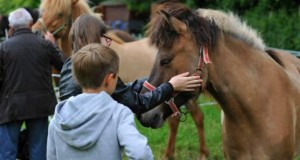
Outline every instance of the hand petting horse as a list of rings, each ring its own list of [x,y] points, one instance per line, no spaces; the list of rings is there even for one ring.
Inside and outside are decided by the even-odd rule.
[[[257,35],[256,31],[250,28],[235,15],[215,10],[201,9],[194,11],[179,3],[166,3],[157,14],[152,17],[147,33],[151,41],[159,50],[155,63],[149,78],[149,83],[156,86],[166,81],[176,74],[187,72],[198,74],[204,79],[203,88],[207,91],[219,102],[225,115],[222,131],[224,158],[229,159],[257,160],[278,159],[286,159],[291,160],[299,154],[300,148],[300,62],[295,56],[276,50],[265,51],[265,46],[262,39]],[[164,121],[164,119],[172,114],[172,110],[166,105],[157,108],[141,116],[140,121],[149,126],[156,126]],[[197,95],[197,92],[179,93],[174,100],[176,104],[181,104],[190,99],[190,95]]]

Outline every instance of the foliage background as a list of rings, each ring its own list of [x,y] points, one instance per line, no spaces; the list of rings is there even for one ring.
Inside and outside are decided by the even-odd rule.
[[[267,46],[292,50],[300,50],[300,29],[299,24],[300,16],[300,0],[229,0],[182,0],[182,2],[186,4],[190,7],[194,9],[201,7],[204,8],[209,8],[227,11],[231,11],[239,16],[248,23],[247,24],[258,30],[258,31],[264,39]],[[7,14],[11,11],[19,7],[23,6],[24,7],[37,8],[41,0],[0,0],[0,14]],[[156,2],[156,0],[146,0],[142,1],[138,0],[108,0],[111,1],[120,1],[125,2],[130,10],[134,12],[149,13],[151,4],[152,2]],[[91,7],[92,6],[96,5],[105,0],[90,0]]]
[[[280,48],[292,50],[300,50],[300,29],[299,25],[300,19],[300,0],[236,0],[181,0],[191,8],[195,9],[200,7],[203,8],[208,8],[221,10],[226,11],[230,11],[236,14],[241,17],[241,19],[245,20],[247,24],[258,30],[262,37],[265,41],[266,45],[270,47]],[[128,4],[129,7],[133,10],[140,11],[141,7],[145,10],[149,9],[150,3],[156,1],[150,0],[141,2],[137,2],[137,0],[125,0]]]
[[[249,25],[258,30],[267,45],[271,47],[288,49],[293,50],[300,50],[300,29],[299,24],[300,20],[299,15],[300,14],[299,10],[300,0],[284,0],[286,1],[278,0],[254,0],[250,1],[246,0],[217,0],[209,2],[209,0],[206,0],[207,3],[205,4],[208,8],[212,8],[219,9],[227,11],[232,11],[237,14],[249,24]]]
[[[39,4],[40,4],[40,0],[0,0],[0,15],[8,15],[9,13],[10,12],[18,8],[23,7],[34,8],[38,8]]]
[[[245,20],[247,24],[258,30],[262,37],[265,41],[266,45],[270,47],[281,48],[291,50],[300,50],[300,29],[299,25],[300,19],[300,0],[235,0],[180,0],[191,8],[195,9],[200,7],[203,8],[208,8],[221,10],[226,11],[230,11],[236,14],[241,17],[241,19]],[[155,0],[147,0],[143,1],[135,0],[124,0],[127,4],[128,8],[136,12],[145,12],[149,11],[152,2],[158,2]],[[101,2],[101,0],[96,0],[94,1]]]
[[[258,30],[268,46],[278,48],[300,51],[300,29],[299,25],[300,15],[300,0],[218,0],[181,0],[190,7],[194,9],[201,7],[233,12],[247,22],[247,24]],[[209,159],[216,160],[223,159],[221,151],[221,139],[220,112],[218,105],[202,108],[205,114],[205,130],[207,142],[211,155]],[[195,126],[194,125],[190,117],[188,117],[187,122],[181,125],[178,137],[177,146],[177,156],[181,156],[190,159],[195,159],[198,155],[198,150]],[[142,133],[147,136],[156,157],[161,157],[165,149],[168,131],[167,125],[158,131],[141,127],[137,121],[137,124]],[[19,7],[38,8],[41,0],[0,0],[0,15],[6,15],[11,11]],[[149,13],[151,4],[153,2],[157,2],[154,0],[123,0],[127,5],[130,10],[134,12]],[[90,5],[93,6],[103,2],[103,0],[90,0]],[[208,100],[201,100],[202,103]],[[119,1],[117,0],[109,0],[112,1]]]

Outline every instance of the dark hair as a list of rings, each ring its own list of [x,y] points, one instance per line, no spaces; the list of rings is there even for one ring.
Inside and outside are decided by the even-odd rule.
[[[99,18],[95,16],[86,14],[83,14],[76,19],[71,28],[69,36],[72,42],[72,45],[73,53],[77,52],[79,49],[88,44],[93,43],[101,43],[101,36],[107,32],[107,27],[103,21]]]

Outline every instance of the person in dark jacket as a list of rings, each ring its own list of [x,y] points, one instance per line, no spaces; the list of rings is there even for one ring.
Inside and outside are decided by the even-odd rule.
[[[62,55],[58,47],[53,44],[54,38],[50,33],[46,34],[44,39],[31,32],[32,18],[30,14],[23,7],[10,13],[9,18],[9,22],[11,34],[9,39],[1,43],[0,48],[0,134],[0,160],[15,160],[17,155],[19,134],[24,121],[28,131],[30,160],[46,160],[46,153],[48,126],[48,116],[53,114],[57,100],[52,86],[51,65],[53,65],[56,69],[61,70],[63,64]]]
[[[112,95],[113,99],[127,106],[136,114],[141,114],[148,111],[153,108],[157,106],[161,103],[171,98],[174,91],[193,91],[195,87],[200,87],[202,81],[199,76],[193,76],[187,77],[189,73],[185,73],[175,76],[168,82],[162,84],[154,90],[143,94],[138,94],[142,88],[143,84],[146,79],[137,80],[127,85],[123,83],[123,82],[119,76],[118,79],[116,89]],[[103,21],[91,15],[82,15],[76,19],[71,28],[69,37],[72,41],[72,45],[73,53],[75,53],[81,48],[88,44],[93,43],[100,43],[103,45],[109,46],[111,42],[110,38],[104,35],[107,30],[106,26]],[[82,92],[81,88],[77,85],[72,76],[71,65],[71,60],[70,58],[65,61],[62,69],[60,77],[59,91],[60,95],[60,100],[64,100],[72,96],[76,96]]]

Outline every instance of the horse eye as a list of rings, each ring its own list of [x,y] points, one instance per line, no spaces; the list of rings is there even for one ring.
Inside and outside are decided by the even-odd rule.
[[[63,13],[58,13],[57,16],[58,18],[62,18],[63,17]]]
[[[167,65],[173,60],[171,59],[164,59],[160,61],[160,65],[162,66]]]

